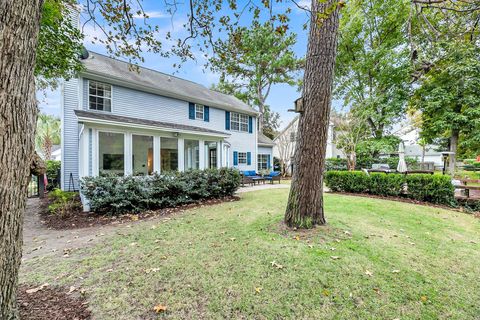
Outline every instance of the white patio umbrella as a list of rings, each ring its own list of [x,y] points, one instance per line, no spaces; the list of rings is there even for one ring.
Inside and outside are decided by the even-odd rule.
[[[397,167],[397,171],[402,173],[407,171],[407,166],[405,160],[405,149],[403,141],[401,142],[400,142],[398,151],[399,155],[399,161]]]

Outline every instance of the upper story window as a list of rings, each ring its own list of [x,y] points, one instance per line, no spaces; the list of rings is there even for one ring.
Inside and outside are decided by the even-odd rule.
[[[196,104],[195,105],[195,119],[200,120],[204,120],[204,105]]]
[[[231,121],[230,126],[231,130],[241,131],[244,132],[248,132],[249,130],[249,118],[247,115],[236,113],[231,113]]]
[[[111,85],[95,81],[89,81],[89,109],[94,110],[107,111],[111,112],[111,93],[112,89]]]

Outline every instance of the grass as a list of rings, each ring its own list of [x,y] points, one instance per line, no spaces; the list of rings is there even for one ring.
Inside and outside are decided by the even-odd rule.
[[[90,307],[97,319],[152,319],[165,317],[179,319],[223,319],[241,318],[270,319],[292,318],[301,319],[477,319],[480,314],[479,294],[480,290],[480,221],[466,214],[435,208],[375,199],[337,195],[325,195],[328,225],[309,232],[287,231],[281,223],[288,193],[285,188],[244,193],[241,201],[190,210],[169,220],[158,222],[150,228],[133,226],[129,234],[110,237],[101,245],[71,253],[69,258],[47,258],[28,262],[22,269],[21,282],[57,284],[85,288]],[[166,313],[155,314],[153,307],[158,304],[166,305]]]

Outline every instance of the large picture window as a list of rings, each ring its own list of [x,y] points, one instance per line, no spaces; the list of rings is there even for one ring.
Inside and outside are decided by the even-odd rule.
[[[161,153],[160,157],[161,161],[161,172],[174,171],[178,170],[178,139],[174,138],[168,138],[162,137],[160,142],[161,148]]]
[[[185,140],[184,143],[184,166],[186,170],[191,169],[199,169],[199,141],[197,140]]]
[[[258,169],[259,171],[264,170],[268,170],[269,165],[268,164],[268,154],[258,154],[258,158],[257,156],[258,162],[257,160],[258,165]]]
[[[231,130],[237,131],[248,132],[249,130],[249,119],[248,115],[236,113],[231,113],[231,117],[230,126]]]
[[[89,80],[89,109],[94,110],[107,111],[111,112],[111,92],[112,88],[111,85],[95,81]]]
[[[133,135],[132,138],[132,167],[134,175],[149,175],[153,174],[153,136]]]
[[[99,142],[98,140],[99,148],[99,173],[102,174],[112,173],[114,174],[123,175],[125,167],[124,152],[124,134],[120,133],[103,132],[99,132]]]

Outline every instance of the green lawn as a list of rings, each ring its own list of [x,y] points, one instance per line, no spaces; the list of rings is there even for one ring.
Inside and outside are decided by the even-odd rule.
[[[172,219],[156,224],[154,228],[132,227],[128,235],[111,237],[102,245],[71,253],[69,258],[49,258],[28,262],[23,268],[20,282],[58,284],[83,288],[96,319],[152,319],[166,317],[180,319],[233,319],[237,318],[274,319],[478,319],[480,312],[480,221],[469,215],[435,208],[381,200],[337,195],[325,195],[328,226],[318,228],[313,232],[286,232],[281,223],[288,192],[286,188],[242,194],[242,201],[191,210]],[[166,305],[168,312],[156,315],[152,308],[158,304]]]

